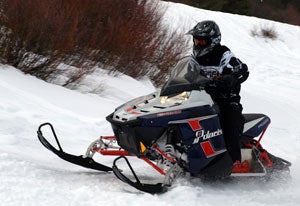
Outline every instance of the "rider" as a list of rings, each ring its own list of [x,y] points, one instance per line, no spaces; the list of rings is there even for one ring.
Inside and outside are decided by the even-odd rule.
[[[207,85],[206,90],[219,107],[220,113],[219,113],[221,121],[226,147],[234,163],[234,167],[240,165],[241,159],[240,139],[243,131],[244,119],[242,113],[242,106],[240,103],[240,95],[241,83],[245,81],[248,78],[249,74],[247,65],[241,62],[227,47],[220,44],[221,39],[221,35],[219,27],[214,21],[207,20],[200,22],[192,29],[187,33],[193,36],[193,55],[201,67],[200,74],[213,80]]]

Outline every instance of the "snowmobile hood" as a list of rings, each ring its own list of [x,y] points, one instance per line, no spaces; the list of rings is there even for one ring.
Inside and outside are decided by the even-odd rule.
[[[170,72],[168,81],[163,85],[162,89],[152,93],[148,95],[142,96],[132,100],[122,105],[116,109],[113,115],[113,121],[125,122],[137,119],[139,117],[146,115],[158,113],[169,112],[175,112],[183,109],[208,105],[212,106],[214,104],[209,94],[204,91],[204,85],[210,80],[206,78],[199,75],[200,71],[200,66],[195,59],[191,56],[187,56],[182,59]]]
[[[132,100],[124,104],[117,108],[113,114],[113,120],[121,122],[125,122],[137,119],[139,117],[152,114],[175,113],[188,108],[195,107],[203,106],[207,105],[212,106],[213,102],[208,94],[204,91],[197,91],[195,90],[187,92],[183,92],[178,94],[174,96],[160,96],[160,90],[152,93]]]

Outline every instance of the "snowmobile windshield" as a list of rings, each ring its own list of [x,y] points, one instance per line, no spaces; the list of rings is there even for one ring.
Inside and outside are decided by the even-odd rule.
[[[201,67],[198,63],[193,56],[187,56],[177,63],[177,64],[170,72],[168,81],[164,84],[161,90],[161,96],[165,96],[174,95],[185,91],[198,90],[202,87],[204,87],[207,82],[211,80],[201,75]]]

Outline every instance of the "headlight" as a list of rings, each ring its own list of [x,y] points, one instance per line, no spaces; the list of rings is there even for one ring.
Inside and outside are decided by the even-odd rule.
[[[161,97],[161,101],[160,99],[161,104],[169,103],[170,104],[181,104],[185,101],[188,100],[190,92],[183,92],[175,96],[168,98],[170,97],[166,96]]]

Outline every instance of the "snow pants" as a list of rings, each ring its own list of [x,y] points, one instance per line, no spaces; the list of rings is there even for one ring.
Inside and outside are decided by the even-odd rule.
[[[241,161],[241,151],[240,142],[243,131],[244,125],[244,118],[242,114],[242,105],[239,103],[233,102],[220,106],[220,117],[223,133],[224,138],[226,147],[228,152],[231,157],[233,162],[237,161]]]

